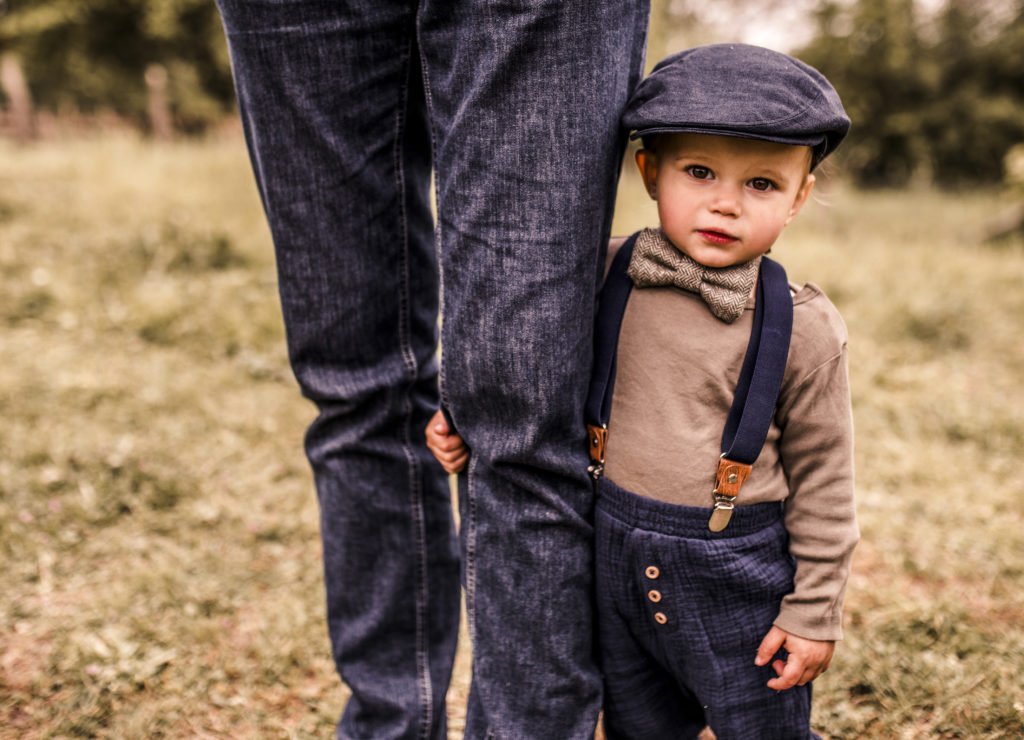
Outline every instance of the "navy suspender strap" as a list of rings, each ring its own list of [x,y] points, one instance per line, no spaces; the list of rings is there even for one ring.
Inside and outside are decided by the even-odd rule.
[[[774,415],[786,365],[792,329],[793,304],[784,267],[768,258],[762,258],[752,328],[733,402],[727,417],[722,439],[722,452],[713,493],[714,507],[709,525],[711,531],[720,531],[726,527],[731,517],[735,500],[762,448]],[[619,332],[632,285],[627,272],[636,235],[620,248],[613,262],[601,293],[595,328],[595,347],[594,368],[585,410],[592,463],[589,470],[596,480],[603,473],[604,461],[615,376]]]
[[[770,259],[763,257],[759,274],[754,321],[735,396],[722,436],[722,450],[725,457],[747,464],[753,464],[759,455],[775,412],[776,405],[786,365],[792,329],[793,305],[787,278],[783,267]]]
[[[714,531],[722,531],[731,519],[734,503],[763,446],[774,415],[787,361],[792,330],[793,304],[785,271],[781,265],[764,256],[761,261],[751,333],[732,405],[728,414],[722,438],[722,451],[713,492],[714,507],[708,528]]]
[[[611,264],[599,297],[599,307],[595,323],[594,356],[591,380],[585,408],[590,456],[593,463],[588,469],[596,480],[603,471],[607,426],[610,415],[615,375],[618,339],[626,305],[633,286],[627,272],[638,233],[632,236],[620,247]]]

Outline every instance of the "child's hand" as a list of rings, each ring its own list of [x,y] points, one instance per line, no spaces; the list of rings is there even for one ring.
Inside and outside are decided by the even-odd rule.
[[[757,652],[755,663],[758,667],[766,664],[784,646],[788,653],[787,661],[775,660],[772,666],[778,677],[768,681],[767,686],[777,691],[785,690],[797,685],[804,685],[820,676],[828,667],[833,655],[835,645],[833,641],[819,641],[802,638],[787,632],[774,625],[763,640]]]
[[[461,472],[467,463],[469,456],[469,451],[463,440],[458,434],[450,433],[449,426],[442,412],[438,410],[428,422],[425,434],[427,447],[434,455],[447,473],[452,474]]]

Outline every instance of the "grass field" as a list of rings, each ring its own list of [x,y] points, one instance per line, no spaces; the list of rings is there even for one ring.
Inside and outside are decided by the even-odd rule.
[[[0,141],[0,632],[0,738],[75,737],[328,737],[346,698],[330,661],[323,617],[316,504],[300,441],[314,410],[299,395],[285,360],[270,244],[240,138],[156,146],[112,136],[20,147]],[[1008,738],[1024,736],[1024,327],[1024,244],[978,245],[979,227],[1004,204],[996,194],[857,193],[832,184],[817,197],[773,252],[794,278],[822,284],[848,320],[856,418],[859,513],[863,536],[848,597],[847,636],[831,669],[816,685],[815,725],[831,738]],[[650,222],[651,212],[632,176],[625,178],[616,229],[620,234]],[[451,692],[452,736],[461,728],[469,648],[462,648]]]

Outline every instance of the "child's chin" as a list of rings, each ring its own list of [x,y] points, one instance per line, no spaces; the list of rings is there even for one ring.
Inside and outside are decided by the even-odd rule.
[[[738,256],[725,252],[721,252],[713,250],[700,250],[688,255],[702,266],[713,268],[723,268],[732,266],[738,264],[742,261]]]

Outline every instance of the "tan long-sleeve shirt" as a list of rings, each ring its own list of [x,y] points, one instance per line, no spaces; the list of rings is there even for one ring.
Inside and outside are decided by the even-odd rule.
[[[792,339],[777,411],[764,447],[737,501],[738,506],[785,500],[785,521],[796,566],[794,591],[784,598],[776,626],[807,639],[833,640],[842,638],[841,611],[853,548],[860,537],[854,514],[853,435],[846,357],[847,332],[839,313],[819,288],[810,283],[795,293]],[[698,295],[674,288],[633,288],[623,319],[604,473],[618,485],[636,493],[675,504],[707,507],[710,513],[722,433],[750,335],[754,304],[751,298],[743,315],[730,325],[713,316]]]

